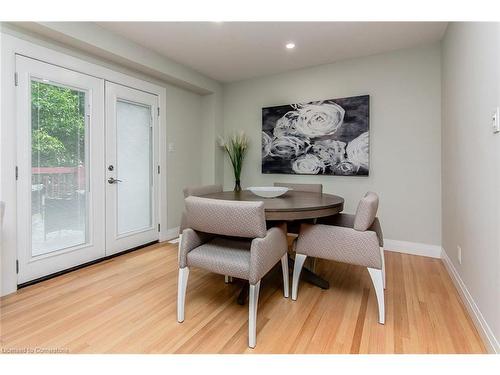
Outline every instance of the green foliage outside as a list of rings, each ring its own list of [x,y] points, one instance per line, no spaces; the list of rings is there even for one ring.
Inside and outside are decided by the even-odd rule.
[[[32,165],[42,167],[56,167],[60,166],[73,167],[85,164],[85,93],[83,92],[36,81],[32,81],[31,91],[32,97],[31,101],[32,121]]]

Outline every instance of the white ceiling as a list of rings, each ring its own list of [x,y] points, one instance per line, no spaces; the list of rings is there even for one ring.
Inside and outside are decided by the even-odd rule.
[[[371,55],[383,52],[435,42],[441,39],[447,26],[447,22],[220,22],[98,22],[100,26],[153,50],[175,61],[185,65],[213,79],[224,82],[229,82],[277,73],[295,69],[329,63],[340,60]],[[287,50],[284,45],[291,40],[296,44],[295,50]]]

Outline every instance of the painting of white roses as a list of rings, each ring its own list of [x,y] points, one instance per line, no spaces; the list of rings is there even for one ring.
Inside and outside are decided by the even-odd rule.
[[[368,176],[369,172],[369,95],[360,96],[262,108],[262,173],[339,175],[348,176]]]

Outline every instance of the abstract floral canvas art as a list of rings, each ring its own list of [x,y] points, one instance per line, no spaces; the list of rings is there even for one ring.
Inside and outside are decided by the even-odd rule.
[[[369,172],[369,95],[360,96],[262,108],[262,173],[342,175],[347,176],[367,176]]]

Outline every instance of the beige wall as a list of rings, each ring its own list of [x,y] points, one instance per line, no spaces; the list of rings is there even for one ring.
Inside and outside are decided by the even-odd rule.
[[[379,211],[386,238],[437,245],[441,244],[441,138],[440,45],[405,50],[357,59],[224,85],[223,105],[224,125],[226,135],[234,129],[244,129],[250,138],[251,145],[242,173],[243,186],[258,185],[268,185],[275,181],[314,182],[322,183],[326,192],[342,195],[346,200],[345,212],[353,212],[359,200],[366,191],[371,190],[379,193],[381,201]],[[371,146],[370,177],[267,175],[261,174],[261,107],[323,99],[353,96],[362,94],[370,94],[370,142]],[[226,157],[224,173],[225,188],[233,187],[232,172]]]
[[[162,176],[167,179],[167,220],[169,229],[179,226],[184,203],[182,189],[189,185],[198,185],[202,183],[202,166],[203,162],[202,151],[202,139],[200,135],[203,125],[202,120],[202,96],[176,87],[167,87],[166,102],[167,134],[167,143],[173,143],[174,150],[167,153],[167,173]]]
[[[500,134],[493,134],[491,128],[491,118],[494,108],[500,105],[499,87],[500,77],[500,25],[491,23],[451,23],[448,28],[442,43],[443,96],[442,119],[442,161],[443,247],[494,334],[500,339],[500,172]],[[462,265],[457,260],[457,245],[462,247]]]

